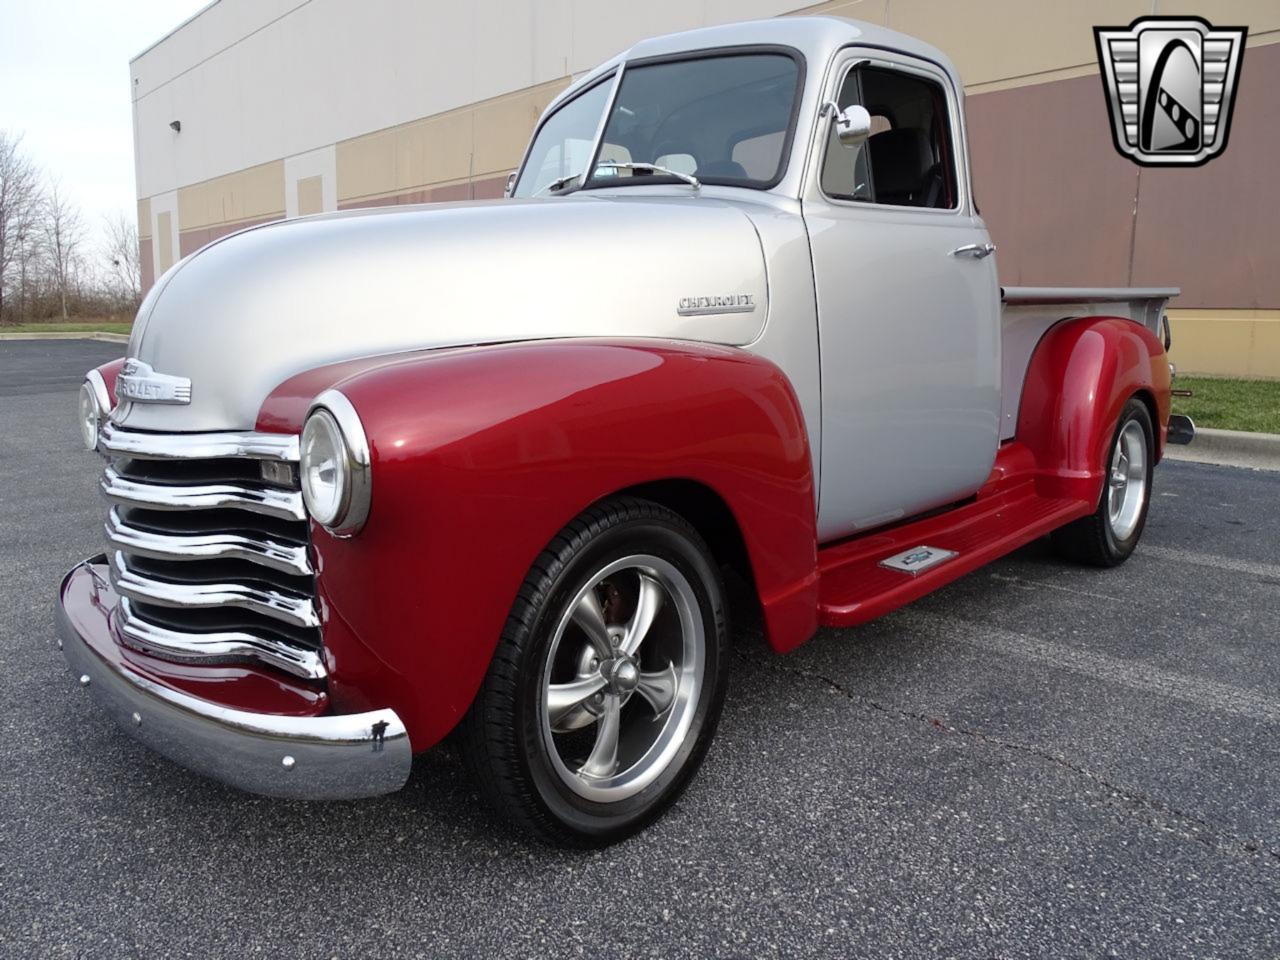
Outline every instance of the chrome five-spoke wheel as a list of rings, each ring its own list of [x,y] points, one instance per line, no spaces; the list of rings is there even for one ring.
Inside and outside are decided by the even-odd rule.
[[[1134,397],[1124,406],[1101,465],[1104,479],[1101,496],[1095,512],[1054,531],[1053,542],[1059,553],[1071,559],[1099,566],[1113,566],[1123,562],[1134,550],[1143,530],[1149,504],[1155,448],[1151,415],[1144,401]]]
[[[1108,510],[1112,531],[1118,540],[1128,539],[1136,527],[1147,498],[1147,445],[1142,425],[1135,420],[1130,420],[1121,429],[1113,447],[1108,480],[1107,497]]]
[[[619,497],[591,507],[561,531],[534,562],[510,614],[492,664],[461,731],[464,755],[487,801],[525,831],[550,842],[587,846],[611,843],[634,833],[669,807],[697,768],[711,739],[723,697],[728,635],[719,570],[699,532],[683,517],[662,505],[633,497]]]
[[[569,788],[586,799],[604,802],[623,799],[643,790],[670,764],[691,723],[702,676],[705,639],[696,596],[687,578],[670,562],[648,554],[617,559],[591,575],[563,614],[550,646],[543,674],[542,729],[553,767]]]

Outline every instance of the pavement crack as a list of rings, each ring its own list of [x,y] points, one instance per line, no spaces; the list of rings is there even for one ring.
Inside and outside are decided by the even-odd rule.
[[[825,674],[779,662],[766,664],[766,669],[774,669],[805,680],[819,682],[851,702],[880,714],[927,725],[943,732],[957,735],[990,747],[1020,753],[1054,765],[1103,787],[1111,796],[1147,813],[1141,819],[1151,827],[1166,829],[1156,818],[1180,824],[1182,836],[1208,847],[1264,859],[1280,866],[1280,850],[1271,849],[1259,841],[1244,837],[1202,818],[1175,807],[1150,795],[1122,786],[1091,770],[1064,757],[1025,743],[987,734],[980,730],[957,726],[928,714],[886,705],[849,689],[844,684]],[[747,662],[764,663],[762,659],[738,651],[739,658]]]

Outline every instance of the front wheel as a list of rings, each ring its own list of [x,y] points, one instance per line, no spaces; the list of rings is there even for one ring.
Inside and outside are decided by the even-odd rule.
[[[489,672],[462,728],[464,754],[487,801],[519,826],[545,841],[583,846],[609,843],[631,835],[660,814],[676,797],[700,763],[714,730],[724,692],[727,638],[722,585],[709,551],[694,528],[678,515],[652,502],[620,497],[587,510],[556,537],[532,566],[511,612]]]
[[[1154,460],[1154,433],[1149,411],[1142,401],[1134,398],[1129,400],[1122,412],[1105,461],[1106,479],[1097,509],[1093,514],[1075,521],[1054,532],[1052,542],[1059,553],[1069,559],[1104,567],[1116,566],[1126,560],[1136,547],[1144,527],[1150,500]]]

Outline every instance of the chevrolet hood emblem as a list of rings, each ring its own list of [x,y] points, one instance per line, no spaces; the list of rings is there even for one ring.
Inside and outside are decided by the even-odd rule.
[[[189,404],[191,400],[191,381],[187,378],[156,373],[148,363],[132,358],[126,361],[116,381],[116,395],[118,400],[145,403],[178,404]]]

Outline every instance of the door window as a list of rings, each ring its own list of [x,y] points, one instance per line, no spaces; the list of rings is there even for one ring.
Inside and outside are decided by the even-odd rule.
[[[945,91],[939,83],[914,74],[879,67],[859,66],[849,72],[836,99],[840,108],[861,103],[872,116],[871,136],[862,144],[851,147],[839,143],[832,124],[819,183],[829,197],[880,204],[954,210],[958,203],[953,145]]]

